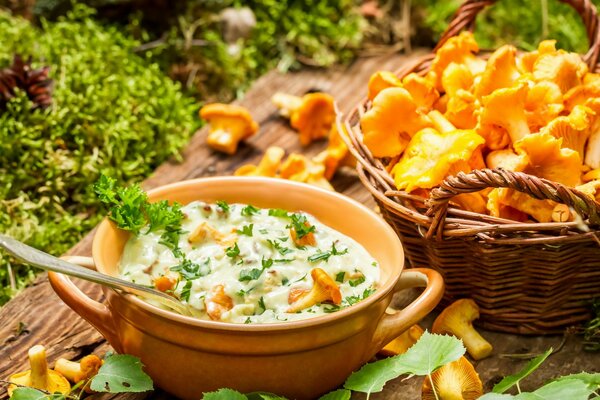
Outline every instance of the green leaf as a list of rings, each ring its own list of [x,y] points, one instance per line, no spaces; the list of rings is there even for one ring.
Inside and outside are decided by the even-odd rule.
[[[251,223],[251,224],[244,226],[243,226],[241,230],[236,230],[237,233],[240,234],[252,237],[253,235],[253,228],[254,224]]]
[[[344,388],[351,390],[369,394],[375,392],[380,392],[388,381],[396,378],[402,374],[402,371],[399,371],[397,367],[397,357],[392,357],[367,364],[349,377],[344,384]]]
[[[227,213],[230,211],[230,207],[228,203],[222,200],[218,200],[217,202],[216,200],[216,204],[223,212]]]
[[[241,215],[244,216],[251,216],[256,214],[261,210],[249,204],[241,210]]]
[[[10,398],[12,400],[43,400],[41,399],[47,400],[50,396],[36,389],[32,388],[16,388],[13,392]]]
[[[262,392],[253,392],[246,395],[249,400],[286,400],[286,398],[272,393]]]
[[[238,280],[241,282],[245,282],[255,280],[259,278],[264,270],[262,269],[252,268],[254,269],[242,269],[239,274]]]
[[[493,387],[492,392],[497,393],[503,393],[518,383],[537,369],[547,358],[551,354],[554,349],[550,348],[543,354],[531,360],[527,363],[523,369],[516,374],[507,376],[503,378],[500,382]]]
[[[592,373],[582,372],[582,373],[566,375],[555,379],[557,381],[568,380],[566,379],[573,380],[579,380],[583,382],[588,385],[591,389],[595,390],[600,388],[600,373]]]
[[[98,392],[122,393],[125,392],[144,392],[153,390],[153,384],[151,379],[142,369],[143,365],[138,358],[130,355],[120,355],[116,354],[106,358],[97,375],[91,381],[91,389]]]
[[[351,396],[351,391],[346,389],[338,389],[338,390],[328,393],[320,397],[319,400],[349,400]]]
[[[344,386],[347,389],[367,393],[380,392],[388,381],[404,374],[424,376],[428,375],[447,363],[457,360],[465,353],[465,348],[460,340],[452,336],[432,334],[426,331],[415,345],[404,354],[367,364],[349,377]]]
[[[532,393],[530,399],[541,400],[588,400],[589,396],[594,390],[590,389],[588,385],[580,380],[570,379],[563,379],[565,380],[551,382],[543,386]],[[520,400],[522,399],[529,400],[529,396],[522,396],[527,393],[524,393],[515,397]]]
[[[248,400],[247,396],[237,391],[230,389],[220,389],[214,392],[204,393],[202,399],[205,400]]]
[[[478,398],[480,399],[477,400],[511,400],[515,398],[513,395],[508,394],[488,393]]]

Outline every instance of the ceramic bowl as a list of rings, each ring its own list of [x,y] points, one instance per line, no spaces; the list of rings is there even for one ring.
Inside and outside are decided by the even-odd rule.
[[[269,324],[236,324],[202,320],[175,314],[153,306],[136,297],[104,287],[105,303],[96,302],[85,295],[64,275],[49,273],[50,283],[62,300],[97,329],[117,352],[131,354],[141,358],[147,373],[153,378],[155,385],[183,399],[198,400],[202,393],[226,387],[245,392],[268,391],[294,399],[316,398],[343,383],[350,373],[372,358],[383,346],[428,314],[439,303],[443,290],[443,280],[437,272],[427,269],[411,269],[403,272],[404,258],[402,246],[396,234],[376,213],[343,195],[306,185],[278,179],[258,178],[219,177],[185,181],[157,188],[148,193],[151,200],[165,199],[186,204],[195,200],[246,203],[265,208],[280,208],[292,211],[305,210],[324,223],[361,243],[379,263],[381,270],[379,286],[375,293],[356,305],[337,312],[304,320]],[[110,275],[118,275],[118,262],[129,235],[105,219],[99,226],[93,241],[93,260],[79,257],[71,260]],[[395,292],[408,287],[425,287],[424,291],[409,306],[396,312],[386,311]]]

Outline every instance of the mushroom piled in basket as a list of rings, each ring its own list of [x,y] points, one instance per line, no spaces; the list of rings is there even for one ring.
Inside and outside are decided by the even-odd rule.
[[[556,49],[554,40],[541,41],[537,51],[519,54],[514,46],[506,45],[496,50],[487,61],[476,57],[478,46],[471,32],[462,32],[438,49],[428,72],[423,76],[411,72],[402,79],[389,72],[376,72],[369,81],[368,92],[373,105],[360,119],[364,143],[375,157],[383,158],[397,189],[419,196],[429,197],[430,191],[450,176],[478,169],[489,168],[521,172],[573,187],[594,200],[600,195],[600,75],[591,73],[579,55]],[[509,188],[488,188],[480,191],[457,195],[452,200],[453,204],[465,210],[518,221],[559,222],[573,221],[579,216],[566,205],[549,200],[541,200]]]
[[[600,74],[596,73],[600,49],[600,26],[596,9],[591,3],[565,0],[579,12],[586,26],[591,50],[584,56],[559,49],[555,40],[543,40],[535,51],[521,52],[509,44],[490,52],[481,50],[470,31],[478,12],[494,1],[465,0],[434,51],[396,72],[376,71],[365,85],[368,96],[344,119],[338,119],[338,129],[346,129],[349,149],[358,161],[357,170],[362,183],[373,195],[383,216],[402,239],[409,266],[434,268],[444,275],[446,290],[442,304],[469,297],[479,304],[481,312],[480,325],[493,330],[530,334],[558,333],[568,327],[588,320],[600,285],[600,238],[596,236],[600,217]]]

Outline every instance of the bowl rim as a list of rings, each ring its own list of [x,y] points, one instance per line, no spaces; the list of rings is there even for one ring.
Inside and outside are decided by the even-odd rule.
[[[400,265],[391,267],[398,270],[396,275],[392,274],[386,283],[376,289],[375,293],[353,305],[335,312],[299,320],[258,324],[245,324],[207,320],[181,315],[155,306],[131,294],[127,294],[111,288],[102,287],[104,289],[110,291],[145,311],[176,323],[199,328],[206,330],[237,332],[266,332],[294,330],[314,327],[318,325],[327,325],[349,317],[369,307],[387,296],[394,288],[404,268],[404,251],[401,241],[390,225],[379,215],[361,203],[341,193],[327,190],[311,185],[277,178],[263,177],[251,177],[220,176],[190,179],[159,186],[147,191],[149,198],[161,195],[170,190],[184,186],[220,182],[240,182],[249,183],[254,182],[280,186],[284,189],[308,191],[314,191],[329,197],[334,201],[344,202],[367,213],[383,232],[396,243],[399,253]],[[101,250],[99,237],[106,231],[110,229],[118,229],[112,221],[105,217],[98,226],[93,238],[92,251],[92,257],[96,260]]]

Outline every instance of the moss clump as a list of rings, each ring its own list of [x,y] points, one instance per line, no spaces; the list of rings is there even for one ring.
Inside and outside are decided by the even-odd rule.
[[[53,254],[62,254],[97,223],[101,215],[95,212],[98,203],[89,186],[103,173],[116,178],[121,183],[138,181],[149,175],[155,167],[177,152],[188,140],[198,124],[196,114],[197,106],[194,101],[182,95],[178,84],[174,83],[154,64],[132,52],[139,43],[122,34],[120,29],[98,25],[90,8],[77,5],[67,16],[51,23],[42,21],[40,29],[21,19],[0,11],[0,68],[10,65],[15,54],[32,57],[36,66],[45,65],[50,66],[50,77],[54,80],[53,103],[47,110],[33,109],[25,93],[20,93],[8,103],[7,110],[0,114],[0,231]],[[0,261],[0,305],[33,277],[32,270],[3,255]]]

